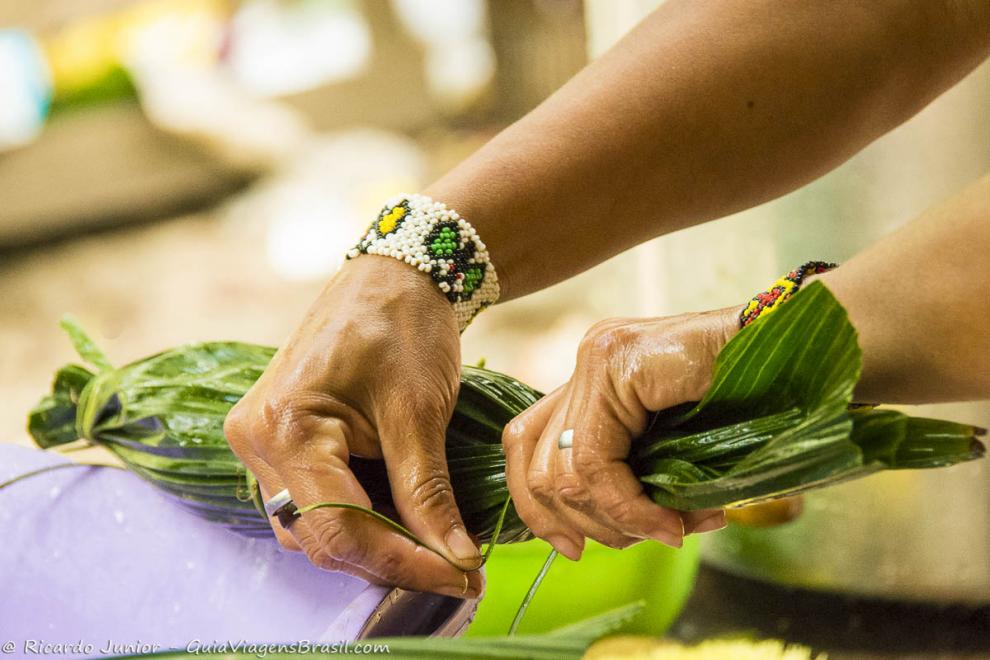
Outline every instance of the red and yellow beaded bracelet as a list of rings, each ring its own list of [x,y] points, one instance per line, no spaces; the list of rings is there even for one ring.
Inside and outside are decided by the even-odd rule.
[[[775,281],[771,287],[753,297],[740,314],[740,327],[745,327],[762,315],[770,313],[776,309],[799,290],[805,278],[811,275],[823,273],[836,267],[836,263],[817,261],[809,261]]]

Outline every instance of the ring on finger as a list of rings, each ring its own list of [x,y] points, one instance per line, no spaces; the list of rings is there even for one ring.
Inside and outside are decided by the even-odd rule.
[[[283,489],[264,503],[264,507],[266,514],[270,517],[275,517],[284,529],[288,529],[298,517],[297,508],[290,495],[288,489]]]

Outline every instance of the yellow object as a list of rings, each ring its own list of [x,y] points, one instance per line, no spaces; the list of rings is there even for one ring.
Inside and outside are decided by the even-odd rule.
[[[75,22],[44,41],[44,45],[53,81],[55,97],[66,96],[99,83],[113,70],[120,65],[119,45],[117,36],[120,22],[116,17],[98,17]]]
[[[762,528],[778,526],[792,521],[799,517],[803,510],[803,499],[802,495],[797,495],[726,510],[726,518],[728,522],[750,527]]]
[[[211,66],[216,62],[220,48],[219,28],[230,14],[230,3],[226,0],[150,0],[129,5],[114,13],[81,19],[44,38],[43,44],[51,73],[56,97],[70,96],[100,83],[115,70],[126,68],[131,58],[148,56],[141,49],[153,51],[153,56],[165,57],[186,65]]]
[[[398,222],[400,220],[406,215],[406,209],[402,206],[396,206],[387,214],[382,217],[378,224],[378,230],[379,234],[384,235],[390,233],[395,229]]]
[[[827,660],[825,653],[814,655],[810,648],[798,645],[788,645],[778,640],[749,641],[745,640],[712,640],[693,646],[686,646],[645,636],[616,636],[601,640],[590,647],[584,656],[585,660]]]

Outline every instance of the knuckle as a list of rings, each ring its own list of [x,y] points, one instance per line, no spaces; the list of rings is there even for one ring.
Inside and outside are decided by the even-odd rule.
[[[344,516],[334,516],[327,518],[324,522],[317,526],[314,536],[319,549],[333,559],[342,562],[360,565],[365,556],[365,548],[359,536],[348,532],[344,523]]]
[[[586,333],[579,346],[579,360],[593,360],[612,355],[618,350],[634,341],[636,333],[632,326],[614,319],[610,319],[596,324]]]
[[[558,477],[556,485],[556,494],[559,499],[566,504],[575,508],[582,509],[586,508],[590,499],[590,495],[583,480],[575,474],[565,474]]]
[[[511,447],[515,446],[521,442],[524,436],[526,428],[525,419],[526,413],[524,412],[514,418],[504,427],[502,437],[503,446],[507,449]]]
[[[404,583],[406,579],[403,569],[404,565],[403,557],[399,553],[389,550],[382,550],[376,554],[375,565],[373,573],[384,582],[391,584],[397,584]]]
[[[554,498],[555,490],[548,474],[544,471],[531,471],[527,476],[527,485],[534,498],[539,502],[545,505],[551,504]]]
[[[619,523],[623,523],[629,521],[633,515],[634,509],[634,504],[631,500],[616,498],[611,498],[601,503],[602,511],[608,516]]]
[[[248,411],[247,404],[243,398],[228,413],[224,420],[223,427],[224,434],[228,442],[236,451],[239,447],[243,447],[250,435],[247,431],[247,427]]]
[[[316,543],[316,547],[329,552],[331,549],[338,548],[341,544],[340,538],[345,535],[339,516],[333,516],[327,518],[315,527],[313,536]],[[333,557],[337,557],[337,553],[331,553]]]
[[[261,404],[249,425],[251,436],[248,441],[257,454],[271,464],[276,464],[297,452],[301,441],[309,436],[312,430],[312,424],[308,411],[292,401],[291,397],[280,396],[267,399]]]
[[[586,333],[586,338],[592,338],[606,333],[621,322],[621,320],[617,318],[606,318],[593,324]]]
[[[279,454],[305,434],[306,417],[290,397],[277,396],[268,398],[259,403],[253,400],[243,399],[230,410],[224,421],[224,434],[236,453],[254,453],[266,460]]]
[[[594,475],[602,467],[602,458],[593,450],[575,443],[572,450],[573,454],[572,459],[575,472],[586,479]]]
[[[275,396],[265,400],[261,406],[258,422],[260,427],[267,430],[275,436],[281,438],[295,436],[301,431],[301,416],[297,414],[297,408],[288,397]]]
[[[333,558],[326,553],[320,550],[311,551],[306,553],[310,563],[324,570],[338,572],[347,572],[347,565]]]
[[[452,504],[453,494],[452,487],[449,479],[446,475],[432,474],[417,482],[411,491],[413,500],[418,507],[433,510],[445,508]]]

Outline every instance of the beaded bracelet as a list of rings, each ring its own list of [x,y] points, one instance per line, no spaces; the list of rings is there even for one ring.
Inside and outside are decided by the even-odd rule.
[[[453,306],[461,332],[481,310],[495,303],[499,296],[498,279],[486,248],[473,227],[456,212],[424,195],[408,194],[390,199],[359,243],[347,253],[347,258],[352,259],[362,254],[389,256],[403,261],[430,275]]]
[[[776,280],[770,288],[754,296],[740,314],[740,327],[745,327],[757,319],[760,315],[771,313],[799,290],[805,278],[811,275],[823,273],[836,267],[836,263],[816,261],[810,261]]]

